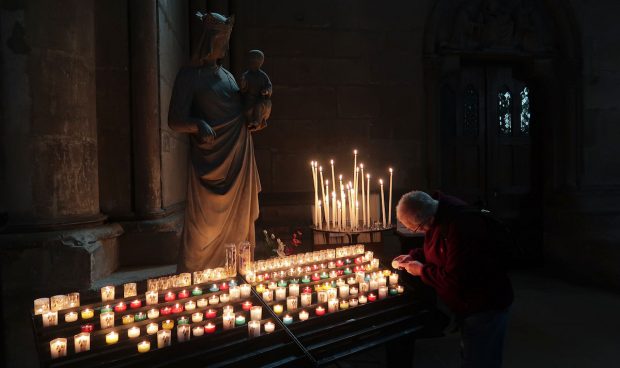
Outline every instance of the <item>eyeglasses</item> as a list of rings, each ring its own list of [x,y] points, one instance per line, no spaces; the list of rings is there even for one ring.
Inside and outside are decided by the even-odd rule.
[[[422,222],[412,231],[416,233],[419,232],[420,228],[424,226],[428,221],[428,220]]]

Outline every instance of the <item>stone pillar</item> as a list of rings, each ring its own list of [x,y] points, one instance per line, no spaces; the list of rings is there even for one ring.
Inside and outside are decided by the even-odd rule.
[[[131,0],[129,4],[131,71],[131,97],[133,149],[134,197],[134,212],[141,218],[155,217],[162,214],[161,165],[160,136],[158,61],[158,13],[156,0]]]
[[[6,232],[40,231],[100,223],[104,218],[99,214],[94,54],[94,18],[91,1],[73,0],[60,6],[44,1],[30,1],[25,8],[2,11],[2,101],[2,152],[3,160],[2,205],[8,216]]]

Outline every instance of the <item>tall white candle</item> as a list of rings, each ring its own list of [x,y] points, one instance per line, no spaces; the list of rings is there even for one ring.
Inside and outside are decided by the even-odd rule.
[[[323,209],[325,212],[325,219],[327,219],[327,215],[326,213],[327,209],[324,204],[325,204],[326,200],[325,193],[323,173],[323,169],[322,166],[319,166],[320,182],[321,192],[321,196],[324,209]]]
[[[86,332],[84,332],[74,335],[74,344],[75,352],[78,353],[91,350],[90,349],[90,333]]]
[[[332,191],[332,224],[334,228],[337,226],[337,213],[336,196],[336,192],[334,191]],[[335,184],[334,187],[335,189]]]
[[[326,224],[328,230],[330,227],[330,202],[329,198],[330,194],[329,189],[329,180],[326,180],[325,184],[326,186],[326,191],[325,189],[326,195],[324,199],[325,201],[325,208]]]
[[[364,166],[362,162],[360,165],[361,175],[361,179],[362,191],[361,189],[362,197],[362,222],[364,227],[368,226],[367,225],[366,218],[366,208],[365,191],[364,170]]]
[[[354,182],[356,181],[357,177],[357,155],[358,151],[356,149],[352,152],[354,152],[354,159],[353,174],[353,178]],[[355,200],[355,198],[352,199]]]
[[[382,217],[382,224],[385,229],[386,226],[385,207],[384,195],[383,182],[381,178],[379,181],[380,185],[381,197]]]
[[[50,348],[51,358],[54,359],[61,357],[63,357],[67,355],[67,339],[65,338],[57,338],[51,341],[50,342]]]
[[[335,176],[334,165],[334,161],[332,158],[330,161],[331,166],[332,182],[334,186],[334,190],[336,188],[335,185]]]
[[[317,227],[318,225],[318,193],[317,180],[317,176],[315,162],[311,160],[311,166],[313,175],[314,195],[314,209],[313,218],[314,226]]]
[[[367,198],[366,196],[367,204],[367,217],[368,215],[367,222],[369,227],[372,227],[370,212],[370,197],[371,193],[370,186],[370,174],[367,174],[366,179],[367,177],[367,188],[366,186],[367,192]]]
[[[337,225],[340,230],[341,228],[341,201],[337,201],[337,217],[338,221]]]
[[[322,206],[321,200],[319,200],[318,203],[318,228],[321,229],[322,229],[322,222],[323,224],[321,212]]]
[[[391,226],[392,222],[392,196],[392,185],[393,173],[393,169],[389,168],[390,177],[389,186],[389,192],[388,211],[388,225]]]

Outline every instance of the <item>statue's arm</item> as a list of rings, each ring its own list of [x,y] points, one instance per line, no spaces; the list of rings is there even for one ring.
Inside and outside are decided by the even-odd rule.
[[[261,94],[267,97],[271,97],[272,93],[272,84],[269,77],[265,72],[261,70],[261,72],[265,81],[265,85],[262,91],[261,90]]]
[[[215,136],[215,133],[209,125],[202,119],[191,117],[191,107],[194,93],[192,79],[193,79],[192,70],[188,68],[182,68],[177,74],[171,98],[168,116],[168,124],[170,128],[178,132],[195,134],[199,132],[201,136]]]

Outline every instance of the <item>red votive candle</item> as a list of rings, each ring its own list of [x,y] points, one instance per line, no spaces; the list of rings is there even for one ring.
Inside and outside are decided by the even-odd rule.
[[[321,316],[325,314],[325,308],[321,306],[318,306],[315,311],[315,312],[317,316]]]
[[[319,269],[319,265],[315,264],[313,265],[312,266],[312,270],[316,271],[317,270]]]
[[[209,310],[205,311],[205,318],[209,319],[216,318],[217,313],[215,309],[207,309]]]
[[[167,306],[160,309],[160,314],[163,315],[168,315],[172,313],[172,308],[168,306]]]
[[[130,307],[133,309],[141,308],[142,304],[141,300],[137,299],[130,302]]]
[[[245,301],[247,302],[242,303],[242,309],[245,311],[250,311],[252,307],[253,303],[249,301]]]
[[[126,304],[122,302],[120,302],[120,303],[114,306],[114,311],[117,312],[122,312],[126,310],[127,308]]]
[[[376,300],[377,298],[375,294],[371,293],[369,294],[368,294],[367,298],[369,302],[377,301]]]
[[[216,329],[216,325],[210,322],[204,326],[205,333],[214,333]]]
[[[83,324],[85,325],[81,325],[81,332],[85,332],[90,333],[94,330],[94,325],[92,324]]]
[[[182,304],[178,303],[172,307],[172,313],[182,313],[184,308]]]
[[[364,268],[359,266],[355,266],[354,268],[354,272],[359,272],[364,271]]]
[[[312,293],[312,288],[308,286],[303,288],[303,293]]]
[[[363,257],[359,257],[355,258],[355,264],[358,265],[363,263]]]
[[[345,263],[341,260],[337,260],[336,262],[336,266],[338,267],[342,267],[344,264]]]
[[[178,297],[179,299],[188,298],[189,296],[189,291],[184,289],[178,292]]]
[[[219,285],[220,290],[225,291],[229,289],[229,287],[228,283],[224,282]]]
[[[167,292],[164,297],[164,300],[167,302],[174,301],[176,298],[175,294],[172,292]]]
[[[341,269],[337,269],[339,270],[336,270],[336,272],[338,276],[342,276],[344,273],[345,272]]]
[[[311,278],[313,282],[314,281],[319,281],[320,279],[320,277],[318,273],[314,273]]]
[[[271,275],[268,273],[267,272],[264,276],[264,280],[268,280],[271,279]]]

